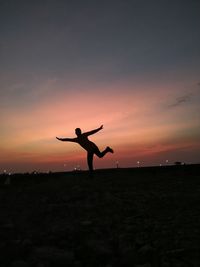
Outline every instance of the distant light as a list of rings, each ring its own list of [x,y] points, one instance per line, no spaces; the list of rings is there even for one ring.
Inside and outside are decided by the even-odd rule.
[[[119,161],[116,161],[116,166],[118,169],[119,165]]]

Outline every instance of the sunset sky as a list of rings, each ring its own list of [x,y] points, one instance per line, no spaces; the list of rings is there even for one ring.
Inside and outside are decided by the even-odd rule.
[[[87,170],[85,151],[75,143],[60,142],[54,137],[74,137],[74,128],[79,127],[86,132],[104,125],[104,129],[89,138],[102,150],[108,145],[114,149],[115,153],[106,155],[103,159],[94,158],[95,168],[115,167],[118,160],[120,167],[137,166],[137,161],[142,166],[165,164],[172,164],[176,161],[200,163],[200,1],[196,0],[145,0],[105,0],[88,1],[56,0],[28,0],[24,1],[2,0],[0,4],[0,121],[1,125],[0,138],[0,174],[5,170],[9,172],[46,171],[70,171],[77,166]]]

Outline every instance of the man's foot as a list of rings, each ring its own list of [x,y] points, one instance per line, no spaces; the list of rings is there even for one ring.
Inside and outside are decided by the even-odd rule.
[[[94,173],[89,173],[89,178],[94,178]]]
[[[109,147],[107,147],[107,151],[111,153],[114,153],[113,149]]]
[[[88,170],[88,177],[90,178],[94,178],[94,170]]]

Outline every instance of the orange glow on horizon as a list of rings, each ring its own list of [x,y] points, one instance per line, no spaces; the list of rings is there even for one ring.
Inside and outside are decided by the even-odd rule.
[[[113,166],[115,161],[119,160],[122,165],[126,166],[131,164],[129,159],[138,157],[149,158],[148,163],[156,155],[175,151],[182,148],[192,149],[197,147],[197,134],[191,131],[198,123],[198,119],[194,117],[191,121],[182,119],[185,113],[181,108],[172,110],[167,108],[167,103],[170,103],[171,94],[164,88],[153,93],[154,86],[148,88],[146,96],[143,91],[138,90],[136,94],[131,92],[129,88],[140,85],[124,84],[120,84],[104,89],[101,95],[101,88],[82,88],[81,93],[63,93],[59,95],[53,93],[36,104],[29,107],[21,107],[16,110],[11,108],[1,122],[4,126],[5,131],[1,133],[1,150],[3,154],[0,158],[1,164],[1,168],[10,162],[18,164],[29,163],[31,168],[32,164],[40,162],[52,166],[52,163],[61,164],[66,161],[69,161],[71,165],[80,160],[86,169],[85,151],[80,147],[77,144],[57,141],[55,137],[75,137],[74,129],[79,126],[84,132],[99,127],[102,123],[105,129],[89,138],[99,146],[101,151],[108,145],[114,148],[115,153],[100,160],[95,160],[97,166]],[[129,90],[127,94],[125,90]]]

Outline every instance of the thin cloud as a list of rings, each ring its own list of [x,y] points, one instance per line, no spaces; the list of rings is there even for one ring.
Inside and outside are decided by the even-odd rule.
[[[190,102],[192,95],[192,93],[191,93],[184,95],[180,97],[176,98],[175,102],[167,106],[170,108],[173,108],[184,104],[188,102]]]

